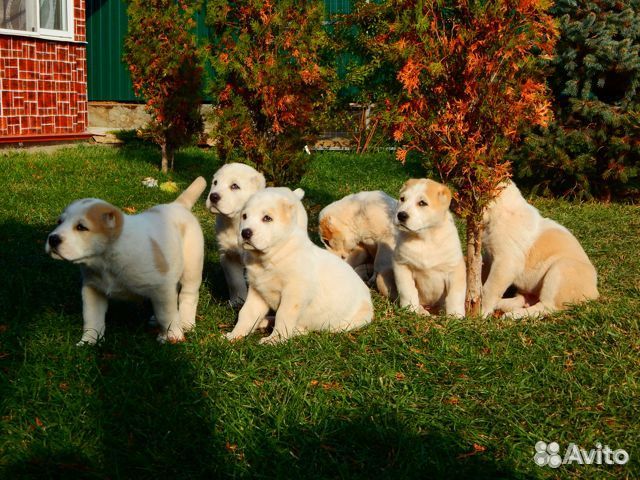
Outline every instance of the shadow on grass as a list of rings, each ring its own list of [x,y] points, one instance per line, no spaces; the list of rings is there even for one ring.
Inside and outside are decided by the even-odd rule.
[[[23,334],[34,318],[45,309],[53,309],[76,313],[79,302],[69,301],[70,291],[76,292],[76,296],[79,300],[80,275],[77,267],[66,263],[53,260],[45,252],[45,241],[49,232],[53,229],[55,225],[29,225],[11,220],[0,224],[0,229],[3,233],[3,245],[0,251],[0,262],[3,266],[0,272],[3,287],[0,291],[0,308],[14,337]]]
[[[176,348],[157,348],[156,353],[138,357],[139,367],[131,358],[121,359],[114,353],[101,380],[97,383],[103,407],[93,414],[101,416],[102,462],[90,461],[81,451],[62,446],[48,448],[41,444],[32,447],[26,460],[10,466],[5,472],[12,478],[167,478],[178,479],[231,477],[254,478],[347,478],[352,479],[391,478],[534,478],[498,462],[490,450],[479,454],[462,450],[455,434],[431,431],[418,435],[413,427],[393,413],[384,413],[374,410],[354,418],[329,417],[322,419],[312,428],[296,427],[281,432],[267,425],[274,419],[264,416],[243,427],[252,430],[252,447],[243,451],[225,441],[223,414],[215,405],[225,400],[208,398],[193,385],[193,372],[183,352]],[[147,375],[140,379],[134,373]]]
[[[77,266],[49,258],[44,251],[44,240],[52,226],[30,225],[9,221],[0,225],[4,243],[0,252],[2,287],[0,294],[0,306],[3,312],[0,333],[0,407],[3,416],[1,429],[8,427],[13,432],[5,444],[14,452],[10,455],[0,447],[0,478],[185,478],[218,471],[215,463],[204,462],[214,438],[209,426],[217,423],[203,421],[203,402],[209,401],[198,389],[189,358],[183,345],[158,345],[146,322],[150,309],[139,303],[109,302],[106,339],[99,346],[76,348],[73,344],[81,337],[82,315],[80,295],[80,275]]]
[[[415,427],[388,410],[385,405],[356,417],[330,417],[319,420],[314,428],[294,428],[288,431],[271,434],[263,431],[256,439],[255,450],[244,452],[248,464],[253,465],[251,477],[280,478],[347,478],[351,479],[442,478],[530,478],[497,461],[489,450],[480,454],[462,450],[455,434],[434,430],[420,434],[415,434]]]
[[[74,424],[69,436],[60,438],[65,426],[50,426],[58,432],[47,433],[35,432],[27,450],[20,455],[20,460],[4,468],[4,478],[202,478],[219,473],[226,463],[210,462],[210,453],[216,446],[224,448],[224,443],[212,429],[217,423],[204,421],[205,403],[210,400],[194,386],[195,381],[188,357],[180,346],[160,346],[150,337],[147,342],[139,336],[113,335],[100,346],[78,348],[74,356],[83,357],[94,366],[93,380],[87,398],[76,398],[76,402],[81,402],[85,417],[84,421],[71,420]],[[85,446],[81,438],[89,438]]]

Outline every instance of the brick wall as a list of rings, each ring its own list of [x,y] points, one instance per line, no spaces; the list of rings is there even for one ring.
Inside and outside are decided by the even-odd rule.
[[[77,42],[84,42],[86,37],[85,10],[85,0],[75,0],[74,9],[74,42],[68,41],[47,40],[31,37],[0,34],[0,138],[13,137],[18,141],[25,137],[81,134],[86,131],[88,122],[87,111],[86,44]]]

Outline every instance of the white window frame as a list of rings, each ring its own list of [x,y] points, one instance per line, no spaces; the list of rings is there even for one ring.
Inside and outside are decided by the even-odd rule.
[[[56,30],[40,28],[40,0],[26,0],[27,10],[26,8],[27,24],[27,28],[31,27],[32,30],[21,30],[0,28],[0,34],[6,35],[48,39],[52,40],[73,41],[75,35],[74,12],[75,0],[66,0],[67,20],[67,30]]]

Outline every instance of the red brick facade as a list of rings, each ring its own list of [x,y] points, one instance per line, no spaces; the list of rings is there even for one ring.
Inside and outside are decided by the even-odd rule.
[[[74,0],[74,41],[51,40],[0,33],[0,142],[79,137],[85,132],[88,124],[87,111],[87,93],[85,0]]]

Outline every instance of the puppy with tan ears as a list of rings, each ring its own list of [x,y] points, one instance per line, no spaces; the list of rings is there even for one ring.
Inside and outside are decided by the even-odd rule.
[[[233,307],[240,307],[246,299],[247,289],[242,258],[242,248],[238,241],[238,226],[240,222],[240,213],[248,200],[254,193],[265,188],[266,182],[264,175],[248,165],[237,163],[224,164],[214,175],[209,194],[206,201],[206,208],[216,215],[216,238],[219,248],[221,264],[229,290],[230,301]],[[306,216],[301,220],[301,228],[307,229],[307,220]],[[304,195],[304,190],[298,189],[301,199]]]
[[[485,211],[483,242],[487,260],[490,266],[488,276],[483,286],[483,315],[490,315],[495,310],[503,311],[507,317],[517,318],[529,316],[539,316],[567,308],[568,305],[599,298],[596,271],[577,239],[567,229],[551,219],[542,217],[538,211],[523,198],[519,190],[513,182],[507,181],[496,198]],[[501,298],[510,285],[515,285],[518,292],[515,298]]]
[[[400,304],[418,313],[428,315],[429,313],[425,306],[433,306],[444,310],[446,314],[461,317],[465,315],[466,268],[458,234],[450,211],[451,193],[447,187],[434,181],[425,179],[411,179],[404,184],[401,190],[395,221],[398,231],[393,260],[393,266]]]
[[[323,243],[329,251],[340,257],[353,267],[369,286],[376,286],[380,293],[394,300],[398,296],[393,275],[393,251],[395,247],[395,229],[393,220],[398,201],[381,191],[365,191],[347,196],[325,207],[319,214],[319,232]]]
[[[108,298],[144,297],[151,300],[156,318],[162,329],[158,341],[182,341],[185,333],[194,326],[203,266],[204,242],[201,227],[190,210],[206,187],[206,180],[199,176],[173,203],[156,206],[140,214],[129,216],[107,202],[92,198],[78,200],[70,204],[61,215],[57,226],[48,237],[45,251],[54,258],[68,261],[80,265],[82,274],[83,334],[79,344],[95,344],[104,334]]]
[[[240,312],[237,324],[226,337],[231,340],[247,336],[262,323],[270,309],[276,311],[274,329],[270,336],[261,339],[260,343],[274,343],[283,341],[293,336],[319,330],[340,331],[355,329],[371,322],[373,315],[373,308],[369,290],[351,267],[334,255],[314,245],[309,238],[306,230],[299,227],[302,222],[298,216],[306,214],[296,193],[286,188],[268,188],[253,195],[243,209],[239,232],[239,239],[245,251],[244,259],[249,283],[248,297]]]

